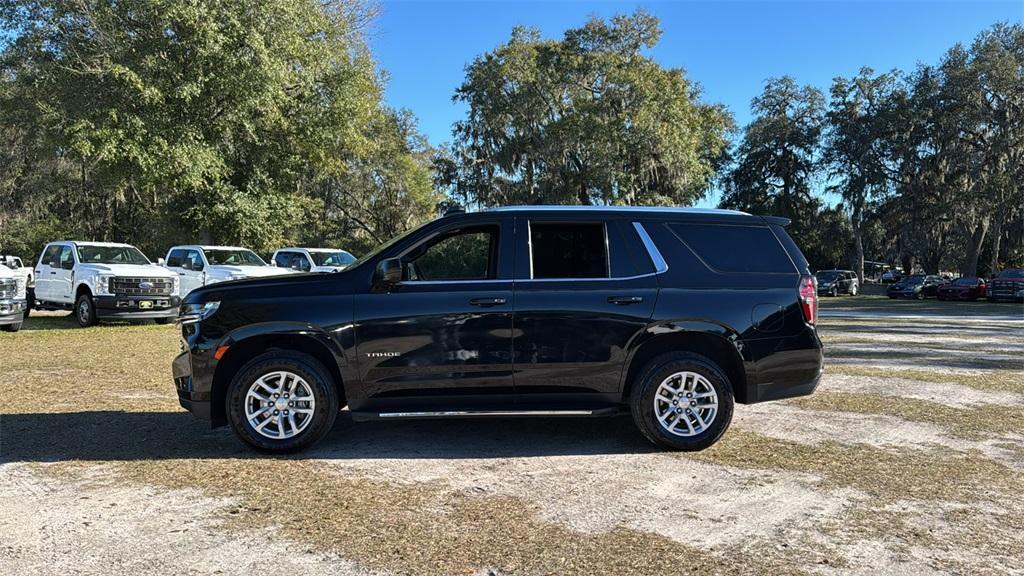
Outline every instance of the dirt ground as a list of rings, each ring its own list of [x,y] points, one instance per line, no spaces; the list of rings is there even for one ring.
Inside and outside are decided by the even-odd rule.
[[[627,419],[435,421],[353,424],[344,412],[331,435],[311,452],[287,458],[261,458],[243,448],[226,429],[209,430],[177,407],[168,365],[179,347],[174,327],[124,324],[79,329],[59,313],[34,316],[20,333],[0,335],[0,353],[7,381],[0,392],[0,572],[12,574],[249,574],[260,571],[319,574],[1022,574],[1024,564],[1024,308],[1012,304],[909,302],[862,297],[825,299],[820,330],[827,356],[826,374],[817,392],[809,397],[737,408],[732,428],[718,445],[698,454],[659,453],[648,445]]]

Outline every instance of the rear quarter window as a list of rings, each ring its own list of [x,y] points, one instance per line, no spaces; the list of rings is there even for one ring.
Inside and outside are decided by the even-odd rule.
[[[794,264],[773,232],[766,226],[753,226],[726,224],[686,223],[673,223],[668,226],[677,237],[693,251],[706,265],[719,272],[736,273],[796,273]]]

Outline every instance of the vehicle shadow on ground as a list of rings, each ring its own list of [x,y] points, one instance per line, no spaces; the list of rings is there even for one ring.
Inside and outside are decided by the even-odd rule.
[[[348,412],[342,412],[331,433],[312,449],[287,458],[310,459],[454,459],[640,453],[654,451],[627,417],[555,419],[487,419],[352,423]],[[0,462],[122,461],[172,459],[209,459],[263,457],[242,445],[228,428],[212,429],[185,413],[100,411],[38,414],[6,414],[1,417]]]

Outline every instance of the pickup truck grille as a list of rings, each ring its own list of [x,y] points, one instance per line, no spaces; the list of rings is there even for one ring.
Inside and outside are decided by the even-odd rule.
[[[17,293],[17,280],[12,278],[7,279],[0,279],[0,299],[13,299]]]
[[[140,296],[165,296],[170,295],[173,289],[173,284],[171,278],[144,278],[122,277],[115,277],[110,279],[110,292],[117,295]]]
[[[1024,287],[1024,283],[1008,281],[993,281],[991,291],[993,297],[1014,297],[1017,291]]]

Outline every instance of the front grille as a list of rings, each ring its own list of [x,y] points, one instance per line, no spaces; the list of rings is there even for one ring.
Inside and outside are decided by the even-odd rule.
[[[13,278],[7,279],[0,279],[0,299],[14,299],[18,291],[17,280]]]
[[[110,279],[110,292],[117,295],[138,296],[167,296],[171,294],[173,289],[173,281],[169,278],[143,278],[121,277],[115,277]]]
[[[1017,291],[1021,289],[1021,284],[1014,282],[998,281],[992,283],[992,296],[1014,296]]]

